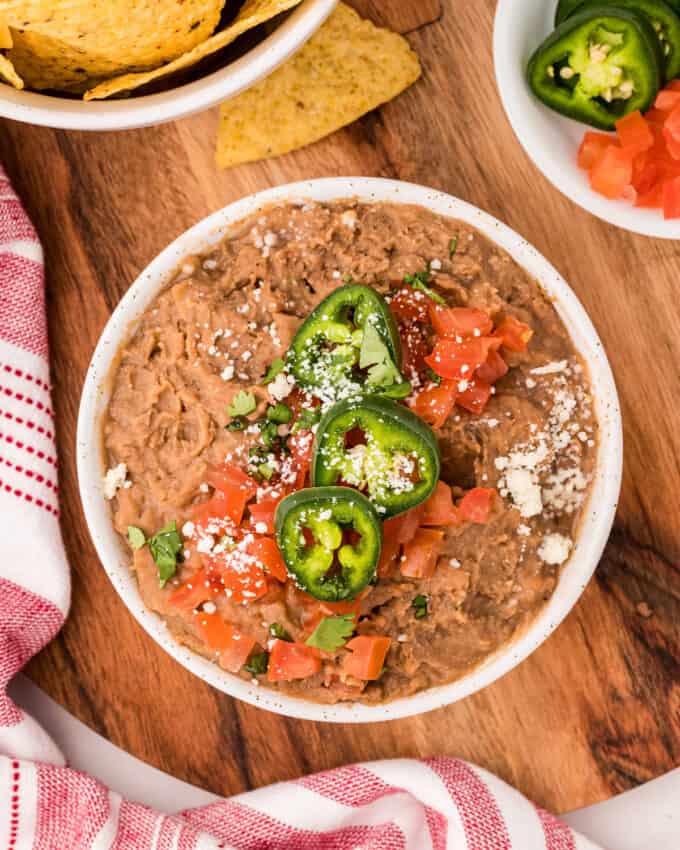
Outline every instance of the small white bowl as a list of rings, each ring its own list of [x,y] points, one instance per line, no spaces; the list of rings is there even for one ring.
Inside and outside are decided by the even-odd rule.
[[[337,0],[304,0],[270,35],[238,59],[210,74],[189,83],[154,94],[101,101],[93,101],[48,95],[25,90],[18,91],[6,84],[0,84],[0,116],[32,124],[68,129],[97,131],[130,129],[159,124],[189,116],[235,96],[269,74],[299,49],[322,24],[335,7]]]
[[[561,116],[544,105],[534,97],[526,81],[525,73],[528,61],[533,52],[554,28],[555,0],[498,0],[495,19],[493,49],[497,84],[505,111],[516,135],[527,153],[544,175],[561,192],[577,204],[603,220],[627,230],[645,235],[671,239],[680,239],[680,220],[664,220],[661,210],[637,208],[627,201],[611,201],[593,191],[589,186],[587,173],[578,168],[576,161],[577,151],[585,131],[592,128]]]
[[[547,638],[575,604],[594,571],[607,540],[614,517],[620,486],[622,462],[622,430],[617,392],[604,349],[582,305],[554,268],[527,242],[503,224],[473,206],[441,192],[400,181],[359,177],[318,179],[270,189],[231,204],[194,226],[169,245],[141,274],[117,306],[98,343],[86,377],[78,419],[77,456],[80,493],[90,533],[104,568],[127,607],[146,631],[181,664],[217,689],[257,706],[289,716],[323,721],[366,722],[393,719],[417,714],[450,704],[488,685],[520,663]],[[601,429],[599,454],[593,488],[573,553],[549,602],[532,624],[519,637],[460,680],[381,705],[340,704],[332,706],[319,705],[256,686],[226,672],[174,641],[160,617],[145,607],[129,567],[129,551],[113,529],[109,507],[102,493],[103,471],[100,421],[108,401],[110,371],[116,352],[129,335],[134,324],[187,255],[203,252],[230,233],[234,225],[266,204],[288,200],[329,201],[352,197],[368,202],[381,201],[418,204],[434,212],[468,222],[510,253],[541,285],[554,301],[575,345],[590,367],[596,413]]]

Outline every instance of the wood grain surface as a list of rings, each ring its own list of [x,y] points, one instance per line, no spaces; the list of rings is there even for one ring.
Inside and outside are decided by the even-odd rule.
[[[219,173],[213,164],[217,109],[175,124],[145,130],[103,134],[70,133],[2,122],[0,154],[42,236],[46,252],[54,393],[61,460],[62,524],[73,575],[73,610],[61,635],[30,664],[29,675],[74,715],[127,751],[189,782],[227,794],[362,759],[440,754],[462,756],[492,770],[543,805],[559,812],[607,798],[680,765],[680,431],[678,416],[680,345],[680,253],[678,244],[636,237],[596,220],[559,195],[528,160],[510,130],[495,88],[491,52],[494,0],[442,0],[442,5],[412,0],[367,1],[363,9],[404,30],[424,61],[424,78],[402,97],[321,143],[283,158]],[[173,238],[210,212],[247,193],[299,178],[359,174],[401,178],[443,189],[491,212],[532,241],[563,273],[585,305],[605,342],[620,389],[625,425],[626,458],[622,498],[613,534],[595,578],[570,616],[547,643],[515,671],[482,692],[455,705],[418,718],[364,726],[336,726],[289,720],[234,701],[199,681],[158,648],[129,615],[101,568],[89,539],[78,497],[74,451],[76,418],[84,374],[97,339],[112,309],[142,268]]]

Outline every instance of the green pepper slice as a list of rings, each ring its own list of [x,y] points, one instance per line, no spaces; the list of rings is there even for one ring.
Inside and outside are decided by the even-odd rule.
[[[618,119],[636,110],[644,111],[652,105],[661,84],[663,62],[657,37],[649,21],[634,11],[598,5],[575,14],[562,23],[538,48],[529,61],[527,76],[532,91],[545,104],[559,113],[603,130],[613,130]]]
[[[299,587],[319,600],[334,602],[355,598],[374,577],[382,546],[382,525],[375,509],[361,493],[346,487],[314,487],[301,490],[284,498],[277,508],[275,516],[276,539],[289,572],[294,575]],[[359,536],[356,542],[346,542],[346,533],[350,531]]]
[[[614,6],[618,8],[630,9],[646,18],[655,31],[663,57],[666,79],[674,79],[680,75],[680,14],[680,0],[675,0],[678,4],[675,11],[665,0],[559,0],[556,16],[556,25],[560,24],[573,14],[596,6]]]
[[[419,504],[429,497],[438,482],[440,470],[440,458],[436,437],[427,424],[408,409],[388,399],[375,396],[368,396],[358,401],[348,400],[337,403],[326,412],[319,424],[315,439],[311,467],[312,482],[318,486],[335,484],[339,481],[365,491],[383,518],[394,516]],[[351,447],[347,448],[347,434],[361,432],[363,441]]]
[[[335,290],[314,309],[296,333],[287,356],[289,370],[302,388],[327,402],[358,395],[365,391],[366,385],[374,391],[387,391],[399,394],[399,387],[411,388],[400,375],[401,351],[399,334],[388,305],[379,293],[367,286],[359,284],[348,284]],[[368,375],[363,375],[361,370],[369,367]],[[372,350],[366,354],[367,343]]]

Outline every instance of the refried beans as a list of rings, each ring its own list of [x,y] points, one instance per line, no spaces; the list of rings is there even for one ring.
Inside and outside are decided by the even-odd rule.
[[[115,361],[110,401],[102,424],[106,465],[105,494],[110,499],[114,526],[129,547],[131,564],[146,606],[161,615],[176,640],[244,678],[317,702],[358,701],[377,704],[458,679],[515,637],[550,598],[572,549],[595,468],[598,439],[588,373],[554,307],[538,284],[503,250],[466,223],[439,216],[415,205],[348,202],[285,204],[268,207],[232,229],[232,234],[206,255],[186,257],[173,279],[144,312]],[[233,593],[233,585],[209,572],[219,552],[240,547],[221,524],[200,526],[200,510],[230,486],[251,487],[249,502],[262,503],[305,484],[300,456],[314,439],[315,423],[298,431],[292,450],[290,440],[301,409],[300,392],[284,369],[265,385],[265,374],[278,371],[302,323],[323,299],[350,281],[373,288],[393,306],[404,348],[403,377],[411,382],[412,394],[395,402],[418,411],[417,394],[450,385],[421,361],[435,345],[436,332],[395,305],[403,290],[416,308],[473,308],[486,314],[497,330],[506,318],[534,332],[524,350],[498,349],[508,372],[497,378],[478,413],[457,402],[435,427],[441,462],[440,478],[456,512],[467,492],[488,494],[487,512],[480,521],[452,521],[440,528],[433,564],[420,571],[402,568],[408,553],[386,526],[383,558],[375,576],[358,597],[333,604],[314,599],[280,566],[259,570],[250,591]],[[387,651],[379,671],[362,680],[347,663],[356,636],[382,636]],[[311,670],[302,678],[273,676],[271,658],[281,642],[314,653]],[[350,634],[340,634],[338,649],[308,648],[307,639],[325,617],[335,618]],[[271,528],[246,507],[242,524],[250,546],[254,538],[274,539]],[[278,404],[293,412],[293,420],[270,423],[268,411]],[[223,465],[247,473],[249,485],[234,484]],[[195,595],[192,579],[210,589],[209,599]],[[241,639],[248,657],[229,654]],[[262,447],[262,421],[274,439]],[[469,382],[458,380],[452,392],[462,392]]]

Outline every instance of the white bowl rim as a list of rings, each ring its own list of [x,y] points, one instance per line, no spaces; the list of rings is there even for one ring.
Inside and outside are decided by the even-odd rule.
[[[101,562],[124,603],[144,629],[183,666],[219,690],[261,708],[292,717],[322,721],[361,723],[408,717],[451,704],[483,688],[519,664],[549,636],[575,604],[592,575],[606,544],[616,511],[622,472],[622,432],[618,398],[613,376],[602,345],[582,305],[555,269],[528,243],[508,227],[472,205],[444,193],[418,185],[380,178],[337,177],[304,181],[269,189],[234,202],[203,220],[177,238],[150,263],[126,293],[104,329],[87,372],[79,412],[77,434],[77,462],[80,493],[89,530]],[[106,401],[106,385],[113,357],[137,319],[186,255],[203,252],[229,232],[230,227],[264,206],[282,201],[329,201],[353,197],[363,200],[418,204],[433,211],[469,222],[506,250],[537,279],[554,301],[575,345],[589,366],[600,428],[599,459],[589,503],[582,520],[574,551],[549,602],[525,631],[463,679],[376,706],[357,704],[320,705],[256,686],[226,672],[174,641],[160,617],[145,607],[128,566],[129,557],[114,530],[102,490],[102,460],[100,430],[92,424],[98,421]]]
[[[284,62],[308,40],[332,12],[338,0],[304,0],[270,35],[238,59],[217,70],[194,81],[158,93],[106,101],[87,101],[59,97],[26,90],[16,90],[7,84],[0,85],[0,116],[27,123],[55,128],[91,131],[123,130],[156,125],[186,117],[234,97],[269,74]]]
[[[493,52],[496,80],[502,104],[515,135],[529,157],[556,189],[576,204],[598,218],[628,231],[642,235],[666,239],[680,239],[680,220],[664,220],[660,210],[637,208],[626,201],[611,201],[591,190],[582,174],[578,179],[552,155],[548,145],[537,144],[524,119],[525,113],[522,105],[528,88],[525,80],[523,64],[526,58],[513,52],[511,35],[528,20],[527,12],[518,10],[517,0],[498,0],[493,28]],[[540,108],[551,114],[556,121],[562,119],[540,103]],[[534,0],[543,10],[546,6],[546,0]],[[584,131],[594,129],[585,125],[580,125]]]

